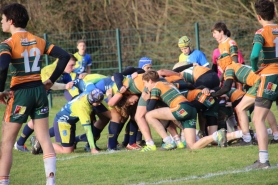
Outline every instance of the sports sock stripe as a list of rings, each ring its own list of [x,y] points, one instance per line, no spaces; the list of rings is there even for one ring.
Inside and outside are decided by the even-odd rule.
[[[48,153],[50,154],[45,154],[43,157],[43,159],[52,158],[56,157],[56,154],[54,153]]]

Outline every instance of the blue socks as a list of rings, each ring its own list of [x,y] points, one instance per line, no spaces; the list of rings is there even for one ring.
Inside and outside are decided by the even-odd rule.
[[[19,146],[23,146],[28,138],[34,131],[34,130],[29,127],[28,124],[26,124],[21,135],[17,141],[17,143]]]
[[[88,141],[87,138],[86,134],[81,134],[83,135],[76,136],[75,139],[76,144],[78,142],[82,142],[80,141],[84,142],[87,142]]]
[[[49,129],[49,133],[50,137],[54,137],[55,136],[54,127],[52,127]]]
[[[108,134],[109,132],[108,139],[108,149],[116,150],[117,148],[117,142],[119,127],[122,126],[118,123],[111,121],[110,122],[110,123],[108,127]]]
[[[125,128],[125,131],[123,144],[126,145],[129,143],[129,138],[130,126],[130,122],[128,122]]]
[[[129,144],[131,145],[135,143],[136,143],[136,139],[138,130],[138,126],[136,122],[134,120],[130,120],[129,122],[130,124],[129,139]]]

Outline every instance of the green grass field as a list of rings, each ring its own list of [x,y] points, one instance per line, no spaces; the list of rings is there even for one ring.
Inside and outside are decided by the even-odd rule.
[[[131,151],[123,150],[113,153],[102,152],[94,155],[83,151],[84,143],[79,143],[75,152],[71,154],[61,154],[57,155],[57,176],[56,185],[81,185],[100,184],[109,185],[124,184],[128,185],[133,184],[138,184],[142,185],[147,184],[204,184],[208,185],[223,184],[278,184],[278,166],[274,165],[278,163],[278,145],[269,145],[269,151],[270,161],[273,167],[266,170],[257,170],[247,171],[244,167],[253,163],[258,157],[258,146],[234,147],[221,148],[215,147],[209,147],[199,150],[192,151],[184,149],[165,152],[160,151],[143,153],[136,151]],[[11,185],[36,185],[45,184],[45,178],[42,155],[34,155],[17,151],[14,151],[14,157],[13,166],[11,172]],[[66,102],[63,97],[54,97],[53,102],[54,105],[50,112],[50,126],[55,115]],[[97,143],[99,147],[105,149],[107,141],[107,129],[105,129]],[[157,134],[153,132],[153,137],[158,147],[161,143],[161,140]],[[77,134],[83,133],[83,129],[81,125],[77,125]],[[0,111],[2,117],[5,106],[0,104]],[[278,111],[273,108],[275,114],[278,119]],[[119,141],[121,142],[124,134],[120,134]],[[29,139],[26,146],[31,149]]]

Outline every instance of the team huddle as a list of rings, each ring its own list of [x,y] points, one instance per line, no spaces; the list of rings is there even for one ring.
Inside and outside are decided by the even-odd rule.
[[[2,30],[13,35],[0,44],[0,102],[7,105],[3,120],[0,159],[0,184],[9,184],[13,148],[23,152],[30,152],[24,143],[35,131],[35,135],[30,138],[32,146],[31,154],[43,154],[46,178],[46,184],[55,184],[56,172],[56,153],[70,153],[75,150],[79,142],[86,142],[84,150],[93,154],[98,153],[102,150],[96,146],[103,130],[108,127],[107,152],[128,149],[143,152],[150,152],[158,150],[166,151],[176,149],[200,149],[210,145],[215,145],[220,147],[254,145],[258,145],[259,151],[259,159],[247,169],[270,168],[270,163],[268,157],[268,133],[265,123],[266,119],[273,137],[270,143],[278,143],[278,128],[275,116],[271,110],[272,103],[278,100],[278,59],[275,42],[277,36],[278,25],[274,23],[275,10],[274,3],[268,0],[259,0],[255,4],[258,22],[264,27],[256,31],[253,41],[253,48],[250,57],[250,66],[245,65],[244,60],[235,40],[231,38],[231,34],[224,22],[216,22],[211,30],[213,36],[218,43],[218,48],[214,50],[212,66],[208,62],[204,53],[194,48],[189,37],[183,35],[178,41],[178,46],[182,52],[179,57],[179,61],[170,69],[152,70],[152,59],[143,56],[138,62],[138,66],[127,66],[124,71],[114,73],[109,76],[91,73],[92,58],[86,52],[86,43],[83,39],[77,42],[78,53],[72,54],[25,30],[29,18],[26,8],[20,4],[15,3],[3,7],[1,11],[2,19]],[[47,95],[54,90],[63,90],[67,102],[56,114],[51,128],[47,127],[49,112]],[[41,59],[44,53],[58,59],[54,62],[42,68]],[[153,140],[150,127],[162,138],[162,144],[159,149]],[[9,66],[12,77],[9,90],[4,90]],[[24,127],[22,133],[16,142],[16,139],[22,124],[27,122],[29,115],[31,119]],[[76,127],[80,126],[79,121],[84,130],[83,135],[76,135]],[[263,54],[261,66],[257,66],[261,52]],[[256,133],[251,128],[249,124],[252,120]],[[199,131],[195,130],[198,118]],[[121,132],[125,133],[123,138],[118,137]],[[55,143],[51,142],[50,137],[55,137]]]

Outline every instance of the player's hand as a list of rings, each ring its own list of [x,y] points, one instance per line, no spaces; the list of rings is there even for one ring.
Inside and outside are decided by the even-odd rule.
[[[224,94],[219,97],[224,98],[227,100],[230,98],[225,94]]]
[[[225,107],[232,107],[232,102],[226,102],[226,103]]]
[[[73,81],[69,82],[68,82],[65,87],[67,90],[71,89],[73,87],[74,83]]]
[[[210,90],[208,88],[204,88],[202,91],[202,93],[206,95],[210,95]]]
[[[53,84],[50,79],[47,80],[43,82],[43,83],[46,90],[49,90],[53,85]]]
[[[199,66],[199,64],[195,62],[193,62],[193,66]]]
[[[132,79],[136,78],[138,75],[137,71],[136,73],[135,71],[131,76]]]
[[[119,92],[122,94],[126,92],[128,87],[127,87],[123,85],[120,89]]]
[[[82,79],[88,74],[86,73],[81,73],[78,78],[81,79]]]
[[[113,88],[110,88],[106,90],[106,95],[108,98],[108,96],[113,94],[112,89]]]
[[[5,104],[6,105],[7,104],[7,100],[9,96],[9,92],[5,91],[4,92],[0,92],[0,102],[1,104]]]
[[[93,154],[99,153],[98,149],[97,151],[96,148],[92,148],[91,151],[92,155]]]
[[[141,95],[141,96],[146,102],[149,98],[150,100],[150,93],[148,92],[143,91]]]

